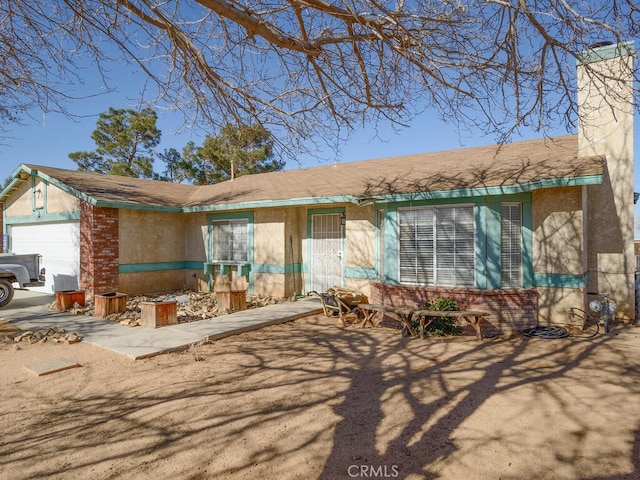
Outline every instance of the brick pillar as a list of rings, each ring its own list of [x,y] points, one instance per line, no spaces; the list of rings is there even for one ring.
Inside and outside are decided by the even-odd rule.
[[[85,202],[80,202],[80,289],[84,290],[87,301],[92,300],[94,295],[118,291],[119,283],[118,272],[119,258],[119,210],[114,208],[97,207]]]

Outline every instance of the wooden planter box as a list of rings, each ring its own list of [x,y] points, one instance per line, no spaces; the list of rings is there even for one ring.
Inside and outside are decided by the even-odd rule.
[[[111,314],[124,313],[126,309],[126,305],[127,295],[123,293],[118,293],[114,292],[94,296],[95,308],[95,316],[105,318]]]
[[[75,303],[81,306],[85,306],[85,291],[78,291],[71,290],[67,291],[60,291],[55,293],[56,297],[56,306],[58,310],[63,311],[67,310],[72,308]]]
[[[217,305],[219,310],[227,310],[238,311],[245,310],[247,306],[246,298],[247,292],[246,290],[240,290],[236,291],[232,290],[230,291],[216,291]]]
[[[140,302],[141,314],[141,325],[144,327],[149,327],[156,328],[158,327],[177,324],[177,301],[151,301],[149,302]]]

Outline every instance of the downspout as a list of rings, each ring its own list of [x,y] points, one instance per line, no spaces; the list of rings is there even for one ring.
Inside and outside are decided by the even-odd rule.
[[[589,230],[588,189],[588,185],[582,185],[581,197],[583,215],[582,222],[582,244],[583,282],[584,282],[582,295],[583,299],[582,307],[586,310],[587,300],[587,294],[589,283]]]

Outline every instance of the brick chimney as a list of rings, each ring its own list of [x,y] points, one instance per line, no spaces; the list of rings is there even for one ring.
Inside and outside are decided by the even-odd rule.
[[[607,159],[603,184],[583,187],[584,268],[588,275],[586,291],[609,292],[618,306],[618,316],[627,320],[635,318],[635,299],[634,276],[635,269],[634,240],[634,211],[633,78],[633,64],[634,44],[630,42],[622,44],[600,44],[582,54],[577,66],[579,127],[578,136],[578,152],[581,157],[601,155]]]

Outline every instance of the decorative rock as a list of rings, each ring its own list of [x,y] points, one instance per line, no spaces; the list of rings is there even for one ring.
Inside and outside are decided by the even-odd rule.
[[[57,327],[51,327],[44,331],[29,331],[16,335],[13,339],[15,344],[14,348],[17,350],[21,349],[19,343],[28,344],[42,344],[48,342],[55,344],[62,342],[69,343],[76,343],[81,341],[81,337],[74,332],[68,332],[64,329]]]
[[[176,300],[177,304],[177,310],[176,314],[178,323],[186,323],[215,317],[232,313],[232,309],[220,308],[216,294],[212,292],[177,291],[173,292],[151,295],[127,296],[125,312],[109,314],[106,318],[111,321],[133,327],[141,325],[141,302]],[[281,303],[296,300],[288,298],[264,297],[253,295],[246,295],[246,309],[259,308],[268,305]],[[78,315],[95,316],[95,304],[87,303],[84,307],[76,303],[67,313]],[[56,302],[46,306],[56,311]]]
[[[70,343],[76,343],[80,341],[82,339],[74,333],[70,333],[66,335],[66,340]]]

